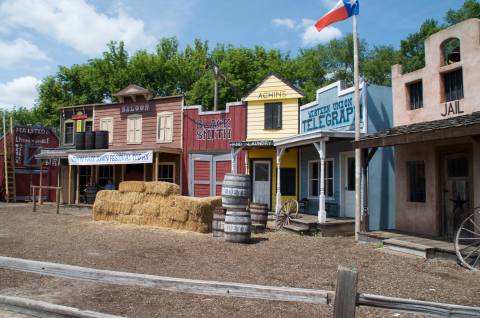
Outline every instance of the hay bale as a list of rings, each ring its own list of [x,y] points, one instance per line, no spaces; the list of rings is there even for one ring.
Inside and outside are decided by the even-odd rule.
[[[175,199],[175,206],[180,209],[188,211],[189,216],[188,221],[204,223],[211,223],[213,218],[213,212],[216,207],[221,205],[221,197],[211,197],[201,198],[181,196],[177,196]]]
[[[123,193],[128,192],[144,192],[145,190],[145,182],[141,181],[124,181],[119,184],[119,191]]]
[[[96,199],[95,203],[98,200],[113,200],[113,201],[122,199],[121,198],[121,194],[119,191],[115,190],[102,190],[98,191],[96,197]]]
[[[175,197],[173,196],[164,196],[157,194],[152,194],[146,193],[144,197],[143,202],[151,203],[155,203],[159,204],[162,208],[170,208],[175,207]]]
[[[182,223],[187,221],[189,216],[189,210],[176,207],[162,211],[164,212],[163,216],[168,218],[172,220],[173,221],[182,222]]]
[[[164,196],[169,196],[180,195],[180,186],[176,184],[172,183],[158,181],[156,182],[145,182],[145,192],[151,194],[158,194]]]
[[[138,203],[140,204],[135,204],[132,208],[132,214],[135,215],[146,216],[157,217],[160,215],[161,211],[161,207],[159,204],[155,203]]]

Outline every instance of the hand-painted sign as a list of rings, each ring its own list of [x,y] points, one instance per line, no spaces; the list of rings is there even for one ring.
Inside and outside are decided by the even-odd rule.
[[[282,99],[287,97],[287,95],[286,91],[282,90],[280,91],[269,91],[261,92],[258,94],[258,98],[261,99]]]
[[[79,112],[76,114],[72,115],[72,120],[78,121],[87,119],[88,117],[88,115],[84,113],[80,112]]]
[[[444,110],[441,114],[442,117],[447,117],[447,116],[463,114],[464,112],[461,108],[460,101],[458,100],[451,102],[444,103]]]
[[[121,113],[134,113],[149,112],[151,109],[151,107],[149,103],[137,103],[135,104],[126,104],[121,106]]]
[[[58,141],[54,133],[49,129],[43,127],[29,126],[16,126],[15,129],[14,139],[15,147],[15,163],[16,167],[25,167],[38,166],[39,162],[34,157],[42,147],[55,147],[58,145]]]
[[[127,164],[153,163],[153,151],[127,151],[125,152],[114,152],[92,153],[87,153],[69,154],[68,157],[69,165],[83,166],[84,165],[106,165]]]
[[[355,112],[353,93],[349,93],[341,96],[337,96],[337,89],[335,86],[334,90],[335,94],[333,96],[331,90],[317,96],[317,101],[314,105],[301,109],[300,116],[300,127],[301,133],[307,133],[315,131],[336,129],[344,127],[351,127],[347,130],[354,130]],[[362,99],[360,96],[360,106],[362,111]],[[360,119],[362,121],[362,115]]]
[[[200,120],[196,121],[196,139],[199,140],[222,140],[220,139],[229,140],[232,138],[231,119],[229,118],[224,118],[222,119],[212,119],[208,121]]]

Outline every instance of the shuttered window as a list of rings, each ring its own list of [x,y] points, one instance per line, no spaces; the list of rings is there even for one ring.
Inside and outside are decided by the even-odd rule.
[[[161,143],[164,142],[171,142],[173,137],[173,113],[171,112],[162,112],[157,114],[157,142]]]
[[[281,129],[282,127],[282,103],[265,103],[264,108],[264,129]]]
[[[100,121],[100,130],[104,131],[108,131],[108,138],[109,144],[112,144],[113,142],[113,119],[112,117],[109,117],[105,118],[101,118]]]
[[[142,116],[140,115],[130,115],[127,119],[127,143],[130,144],[140,144],[142,140]]]

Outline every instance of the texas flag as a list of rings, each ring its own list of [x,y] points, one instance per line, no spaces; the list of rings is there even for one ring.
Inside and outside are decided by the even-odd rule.
[[[333,9],[332,9],[326,14],[316,22],[315,26],[318,31],[320,31],[324,28],[333,23],[344,20],[354,15],[359,15],[359,4],[358,0],[340,0]]]

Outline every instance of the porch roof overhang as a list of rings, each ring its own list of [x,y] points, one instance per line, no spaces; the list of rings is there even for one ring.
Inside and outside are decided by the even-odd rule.
[[[441,140],[449,138],[455,138],[471,136],[478,139],[480,135],[480,112],[475,112],[470,114],[451,118],[400,126],[388,129],[384,131],[362,137],[357,141],[353,142],[355,148],[365,149],[399,145],[413,143]]]
[[[351,131],[320,131],[306,134],[302,134],[284,138],[275,140],[273,145],[276,147],[283,147],[288,148],[307,145],[320,141],[328,141],[334,139],[343,139],[350,140],[355,137],[355,132]]]

